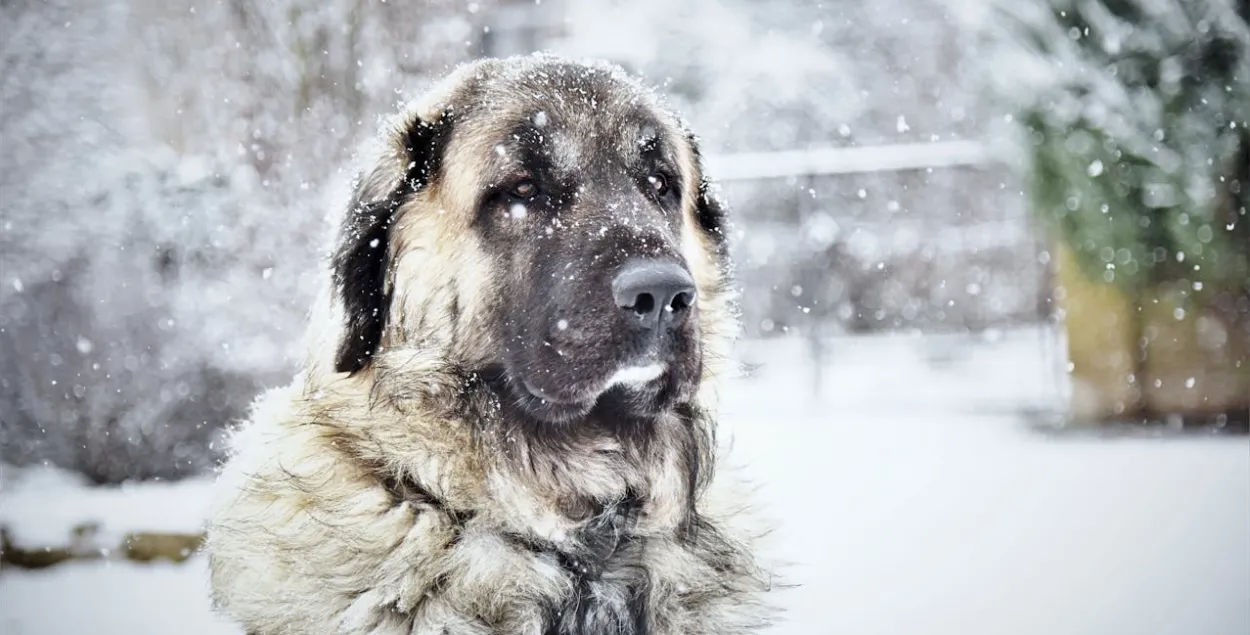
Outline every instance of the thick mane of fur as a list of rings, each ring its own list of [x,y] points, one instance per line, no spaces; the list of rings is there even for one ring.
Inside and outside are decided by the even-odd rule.
[[[692,141],[684,176],[693,187],[682,245],[698,289],[704,373],[691,399],[649,418],[597,415],[577,425],[549,428],[513,416],[495,373],[483,361],[496,343],[484,328],[495,263],[485,257],[454,210],[472,172],[453,150],[482,132],[461,128],[479,82],[551,61],[539,59],[482,62],[460,69],[427,99],[405,110],[389,125],[356,185],[331,263],[329,285],[315,311],[309,362],[293,384],[264,394],[234,438],[232,456],[222,470],[207,543],[215,603],[254,635],[301,633],[496,635],[739,635],[761,631],[774,615],[766,600],[773,579],[754,557],[757,533],[744,523],[742,493],[715,474],[715,380],[729,371],[728,356],[735,327],[722,208],[708,190],[690,134],[676,128],[673,133]]]

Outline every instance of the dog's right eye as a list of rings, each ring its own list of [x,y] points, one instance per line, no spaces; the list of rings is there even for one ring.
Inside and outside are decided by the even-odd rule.
[[[517,198],[528,199],[533,197],[537,192],[537,186],[531,181],[527,180],[523,180],[514,185],[511,191],[512,195]]]

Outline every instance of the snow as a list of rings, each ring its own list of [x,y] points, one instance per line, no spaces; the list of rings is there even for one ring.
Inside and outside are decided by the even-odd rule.
[[[14,543],[22,547],[65,546],[74,528],[90,523],[97,525],[98,545],[119,544],[126,532],[141,531],[187,534],[199,533],[206,514],[212,482],[210,478],[191,479],[178,482],[155,482],[129,483],[113,487],[87,488],[84,480],[64,471],[51,468],[5,468],[0,483],[0,526],[6,527]]]
[[[773,456],[773,461],[755,460],[765,484],[761,492],[784,517],[775,537],[796,564],[789,577],[804,585],[787,593],[794,622],[776,633],[1090,634],[1245,634],[1250,626],[1246,502],[1250,493],[1245,440],[1201,440],[1043,441],[1022,433],[1008,417],[935,417],[920,411],[873,417],[843,417],[822,427],[796,421],[804,430],[739,437],[749,456]]]
[[[0,631],[6,635],[69,635],[73,634],[126,635],[242,635],[242,630],[213,614],[208,601],[207,567],[203,557],[196,557],[181,565],[162,563],[141,566],[108,562],[67,564],[46,570],[0,574]]]
[[[1056,339],[1042,331],[1014,330],[980,335],[845,337],[830,342],[830,364],[815,374],[798,340],[745,342],[740,356],[757,368],[750,378],[733,380],[722,390],[724,435],[733,447],[732,461],[759,485],[760,512],[776,520],[770,552],[789,562],[785,581],[801,585],[780,593],[790,620],[772,631],[778,635],[870,634],[1055,635],[1244,635],[1250,628],[1250,445],[1244,437],[1173,437],[1157,433],[1110,438],[1093,434],[1046,435],[1028,426],[1022,411],[1046,412],[1063,393]],[[0,629],[7,635],[81,633],[144,635],[149,633],[238,634],[209,613],[204,561],[195,557],[184,565],[100,563],[62,565],[45,571],[6,571],[0,575]],[[176,525],[204,512],[204,482],[136,487],[102,494],[100,504],[47,474],[0,498],[5,518],[21,518],[31,533],[64,517],[68,501],[90,506],[122,526]]]
[[[779,634],[855,633],[1048,634],[1245,634],[1250,629],[1250,443],[1242,438],[1099,438],[1093,435],[1048,436],[1029,428],[1015,409],[1042,409],[1059,395],[1053,358],[1045,335],[1023,331],[1004,334],[997,342],[972,346],[959,335],[946,338],[870,337],[834,343],[833,365],[824,375],[822,399],[811,399],[811,382],[770,364],[749,390],[725,390],[724,419],[732,424],[736,457],[760,483],[764,511],[779,520],[773,540],[782,556],[795,564],[786,577],[802,586],[785,592],[792,622],[774,630]],[[759,354],[778,363],[796,353],[775,349]]]

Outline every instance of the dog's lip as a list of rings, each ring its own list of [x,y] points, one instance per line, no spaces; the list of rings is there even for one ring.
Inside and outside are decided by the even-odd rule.
[[[660,380],[668,370],[668,364],[652,363],[644,363],[624,366],[595,384],[590,390],[578,391],[579,397],[556,396],[527,379],[521,378],[513,384],[525,403],[526,409],[538,418],[555,422],[561,422],[585,415],[593,409],[603,395],[613,389],[620,387],[640,388],[654,384]]]
[[[593,408],[598,398],[579,401],[564,399],[551,399],[549,394],[534,386],[531,382],[523,380],[514,385],[518,390],[522,406],[535,418],[553,423],[563,423],[588,414]]]
[[[522,380],[521,384],[523,385],[525,391],[531,395],[543,401],[557,405],[577,405],[582,403],[586,400],[580,400],[556,397],[539,387],[529,380]]]
[[[579,390],[574,392],[585,396],[577,397],[558,396],[527,379],[521,381],[525,391],[541,400],[558,405],[577,405],[592,404],[604,393],[617,386],[640,387],[654,382],[663,376],[668,369],[668,364],[656,362],[625,364],[587,389]]]

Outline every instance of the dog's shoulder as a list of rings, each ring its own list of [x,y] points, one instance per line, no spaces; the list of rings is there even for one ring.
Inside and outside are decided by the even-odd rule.
[[[207,528],[209,562],[216,604],[225,612],[259,632],[389,632],[386,619],[416,605],[437,577],[437,571],[421,571],[422,563],[436,566],[432,557],[453,540],[454,520],[437,508],[418,500],[403,500],[350,451],[351,435],[323,415],[336,407],[331,397],[308,393],[298,383],[270,391],[259,399],[251,417],[233,434],[231,458],[223,465]]]

